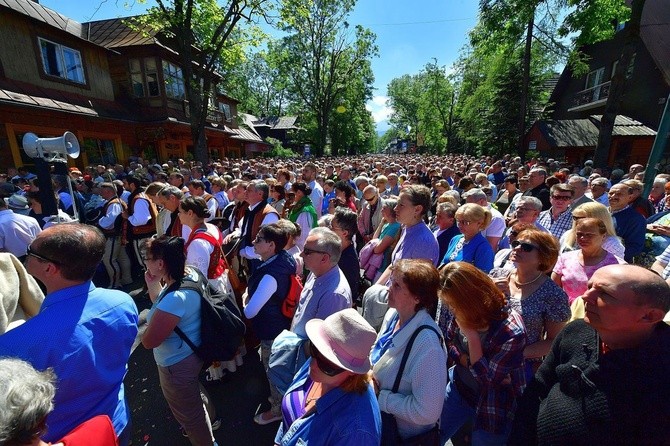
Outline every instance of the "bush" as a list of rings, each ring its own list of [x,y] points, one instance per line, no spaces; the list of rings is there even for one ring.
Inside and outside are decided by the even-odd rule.
[[[267,142],[272,145],[272,149],[264,153],[264,157],[279,158],[291,158],[296,156],[293,150],[283,147],[282,143],[278,139],[272,138],[266,138]]]

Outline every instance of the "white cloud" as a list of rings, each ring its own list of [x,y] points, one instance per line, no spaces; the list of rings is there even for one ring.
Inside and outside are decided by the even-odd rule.
[[[393,112],[393,108],[386,105],[388,98],[387,96],[374,96],[366,105],[366,109],[371,112],[374,122],[377,123],[388,120],[390,116]]]

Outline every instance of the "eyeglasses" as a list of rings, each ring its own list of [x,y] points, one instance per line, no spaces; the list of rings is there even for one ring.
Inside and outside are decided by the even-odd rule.
[[[52,263],[58,265],[61,263],[43,256],[34,251],[31,247],[32,246],[28,246],[27,251],[27,255],[30,256],[34,257],[41,261],[46,262]]]
[[[520,247],[522,251],[526,252],[530,252],[536,249],[538,249],[538,247],[530,243],[524,242],[520,242],[515,240],[510,243],[510,244],[514,249],[518,247]]]
[[[563,201],[569,201],[573,198],[570,196],[563,195],[565,196],[563,196],[559,195],[552,195],[551,198],[556,200]]]
[[[376,197],[374,196],[370,198],[364,197],[364,199],[369,202],[370,202],[374,201]]]
[[[346,370],[334,364],[322,355],[316,347],[310,342],[309,349],[311,357],[315,360],[318,367],[325,375],[332,377],[342,373]]]
[[[317,250],[310,249],[305,247],[302,252],[304,256],[306,256],[314,253],[327,254],[326,252]]]
[[[468,226],[473,223],[472,221],[464,220],[458,220],[457,218],[456,222],[458,225],[467,226]]]
[[[572,218],[574,222],[575,220],[575,222],[581,219],[586,218],[586,217],[577,216],[573,215]]]

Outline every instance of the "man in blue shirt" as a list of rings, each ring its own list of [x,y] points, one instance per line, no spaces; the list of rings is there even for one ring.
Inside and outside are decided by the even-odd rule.
[[[54,225],[41,232],[28,248],[26,270],[46,286],[47,293],[38,315],[0,337],[0,356],[15,357],[28,361],[38,370],[53,369],[57,377],[57,390],[54,402],[54,410],[47,418],[48,430],[42,439],[55,442],[83,422],[97,415],[108,415],[112,421],[121,445],[127,445],[130,434],[129,423],[130,411],[125,400],[123,383],[132,346],[137,334],[138,311],[131,297],[120,291],[96,288],[91,280],[104,252],[105,238],[96,227],[76,223]]]

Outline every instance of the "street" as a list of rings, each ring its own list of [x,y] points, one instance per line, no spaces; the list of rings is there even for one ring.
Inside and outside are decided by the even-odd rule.
[[[270,408],[267,399],[269,392],[267,381],[257,351],[249,349],[243,364],[235,373],[230,374],[220,383],[206,385],[222,423],[220,428],[214,434],[219,446],[240,445],[272,445],[279,422],[264,426],[255,425],[253,417],[259,405],[263,404],[263,410]],[[190,446],[189,440],[181,435],[178,424],[173,417],[160,389],[157,368],[152,353],[137,342],[129,362],[129,369],[125,381],[126,394],[132,413],[132,446]],[[135,300],[140,311],[146,310],[151,304],[146,297],[135,296]],[[141,324],[140,335],[143,328]]]

